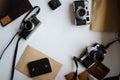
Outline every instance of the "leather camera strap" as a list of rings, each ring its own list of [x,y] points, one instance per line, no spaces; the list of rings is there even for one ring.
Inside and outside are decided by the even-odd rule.
[[[14,53],[12,65],[11,75],[10,80],[13,80],[14,76],[15,64],[17,55],[18,45],[21,38],[20,36],[17,41]],[[35,11],[33,10],[37,8],[38,10],[35,12],[36,13],[31,16],[36,16],[40,11],[40,7],[38,6],[36,6],[32,8],[23,19],[22,22],[26,21],[24,20],[28,18],[26,17],[30,17],[28,16],[33,12],[31,11]],[[0,61],[4,53],[9,46],[12,42],[18,33],[18,31],[13,37],[6,47],[3,51],[1,55],[0,56]]]
[[[78,67],[77,58],[75,57],[73,57],[73,60],[76,66],[76,70],[74,76],[73,75],[73,80],[77,80],[78,71]]]
[[[114,40],[109,43],[105,46],[105,49],[107,49],[113,44],[118,41],[119,43],[120,41],[120,40],[116,39],[117,40]]]
[[[12,66],[11,75],[10,80],[13,80],[14,76],[15,64],[17,55],[18,47],[19,42],[22,37],[20,36],[17,41],[16,47],[14,53]],[[40,11],[40,7],[38,6],[33,7],[28,13],[27,13],[25,17],[24,17],[22,22],[26,21],[24,20],[28,18],[26,17],[30,17],[28,16],[33,12],[31,11],[35,11],[33,10],[37,8],[39,9],[35,12],[36,13],[31,16],[36,16]]]
[[[14,75],[15,65],[17,55],[18,45],[21,38],[20,36],[17,41],[17,42],[14,53],[12,65],[11,75],[10,80],[13,80]]]

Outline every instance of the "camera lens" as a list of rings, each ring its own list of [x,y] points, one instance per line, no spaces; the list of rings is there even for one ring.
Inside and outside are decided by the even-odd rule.
[[[80,17],[81,16],[84,16],[86,12],[85,9],[79,9],[78,13]]]
[[[94,54],[94,61],[97,62],[102,62],[104,58],[104,55],[101,53],[98,52]]]
[[[33,25],[30,21],[26,21],[25,24],[25,28],[27,31],[31,31],[33,29]]]
[[[102,53],[98,51],[91,51],[89,54],[90,59],[94,61],[94,62],[98,62],[99,63],[103,61],[104,59],[104,57],[103,53]]]

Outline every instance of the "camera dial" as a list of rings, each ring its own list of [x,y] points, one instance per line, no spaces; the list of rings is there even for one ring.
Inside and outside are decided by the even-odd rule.
[[[88,0],[85,0],[84,3],[86,5],[90,4],[89,3]]]
[[[34,29],[34,24],[29,21],[26,21],[24,24],[24,29],[28,31],[30,31]]]
[[[86,10],[84,8],[80,7],[79,6],[76,12],[78,18],[81,19],[85,19],[86,15],[85,17],[86,13]]]

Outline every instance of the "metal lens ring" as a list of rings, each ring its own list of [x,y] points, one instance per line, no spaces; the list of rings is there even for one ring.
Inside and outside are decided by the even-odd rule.
[[[104,59],[104,55],[102,53],[98,52],[95,53],[93,58],[95,62],[101,63]]]
[[[92,52],[88,53],[89,58],[95,62],[100,63],[104,60],[104,56],[101,52],[97,51],[93,51],[95,50],[91,51]]]
[[[85,19],[86,18],[85,14],[86,16],[86,12],[85,8],[81,7],[78,7],[77,11],[76,12],[77,17],[80,19]]]
[[[32,22],[28,21],[27,20],[24,24],[24,29],[27,29],[25,30],[30,31],[34,29],[34,24]]]

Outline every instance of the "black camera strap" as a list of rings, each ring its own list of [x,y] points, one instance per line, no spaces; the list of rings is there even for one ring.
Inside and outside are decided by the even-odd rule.
[[[36,16],[40,11],[40,7],[38,6],[36,6],[32,8],[26,15],[23,19],[22,22],[25,22],[27,18],[27,16],[28,18],[30,14],[36,9],[38,10],[35,12],[36,13],[31,16]]]
[[[116,36],[115,40],[114,40],[110,42],[105,46],[104,45],[105,49],[107,49],[113,44],[116,42],[119,42],[120,44],[120,32],[119,32],[115,34],[117,35]]]
[[[15,65],[17,54],[19,41],[20,41],[21,38],[20,35],[17,41],[14,53],[12,65],[11,75],[10,80],[13,80],[14,75]],[[23,17],[22,24],[27,18],[27,16],[28,18],[30,14],[37,8],[38,10],[35,12],[36,13],[30,16],[36,16],[40,11],[40,7],[38,6],[33,7],[29,12],[28,12],[24,18]],[[6,50],[10,45],[11,44],[18,33],[18,31],[13,37],[5,48],[0,56],[0,61],[3,55]]]
[[[120,40],[116,40],[118,39],[114,40],[109,43],[105,46],[105,49],[107,49],[113,44],[116,42],[120,42]]]
[[[20,41],[21,37],[19,37],[17,41],[14,53],[12,65],[11,76],[10,80],[13,80],[14,75],[15,65],[17,54],[19,41]]]
[[[23,19],[22,22],[23,23],[27,18],[34,9],[38,8],[39,9],[35,12],[36,13],[31,16],[36,16],[40,11],[40,7],[38,6],[36,6],[32,8],[26,15]],[[6,50],[10,45],[18,33],[19,32],[17,32],[10,41],[3,51],[0,56],[0,61],[3,55]]]
[[[18,34],[16,33],[10,41],[3,51],[0,56],[0,60],[1,60],[4,53],[9,46],[12,42],[16,36]]]
[[[77,80],[78,70],[78,68],[77,57],[76,58],[74,55],[73,60],[76,66],[76,70],[74,76],[73,75],[73,80]]]
[[[10,80],[13,80],[14,77],[15,65],[17,55],[18,47],[19,42],[21,38],[21,36],[20,36],[17,41],[16,47],[14,53],[12,66],[11,75]],[[27,13],[25,17],[24,17],[22,22],[24,22],[27,17],[31,14],[34,9],[38,8],[38,9],[35,14],[31,15],[34,16],[36,16],[40,11],[40,7],[38,6],[33,7],[28,13]]]

